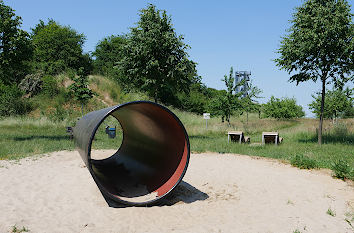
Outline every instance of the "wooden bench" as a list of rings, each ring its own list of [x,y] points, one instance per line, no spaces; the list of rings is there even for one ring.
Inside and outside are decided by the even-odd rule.
[[[231,138],[231,141],[242,143],[250,143],[250,137],[245,137],[243,133],[243,131],[230,131],[226,134],[228,134],[228,142],[229,144]]]
[[[278,132],[263,132],[262,135],[262,144],[269,143],[273,143],[277,145],[281,143],[282,143],[283,139],[284,138],[280,137]]]

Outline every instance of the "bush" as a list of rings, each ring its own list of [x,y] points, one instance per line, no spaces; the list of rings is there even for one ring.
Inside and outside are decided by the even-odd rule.
[[[354,174],[353,168],[351,168],[347,161],[340,159],[339,160],[332,164],[332,169],[334,173],[334,176],[338,178],[343,180],[346,179],[352,179],[354,178]]]
[[[42,94],[43,94],[49,97],[52,97],[58,94],[58,86],[57,82],[53,76],[47,75],[42,78],[43,83],[42,86]]]
[[[48,115],[49,119],[55,122],[65,121],[64,120],[68,114],[67,112],[60,103],[56,103],[54,106],[54,109],[51,111],[50,111]]]
[[[9,86],[5,85],[0,81],[0,116],[4,116],[17,115],[24,114],[29,111],[31,110],[31,106],[29,102],[28,102],[24,99],[22,99],[23,92],[15,85],[13,85]]]
[[[38,94],[40,91],[42,87],[42,82],[43,72],[37,72],[37,73],[26,75],[26,77],[21,81],[19,85],[19,89],[20,89],[27,94],[34,95]]]
[[[311,169],[316,168],[318,167],[316,161],[306,156],[302,155],[297,155],[291,159],[291,165],[297,167],[301,169]]]
[[[296,104],[296,100],[293,98],[284,98],[280,99],[273,96],[271,98],[267,103],[263,105],[263,111],[265,116],[267,117],[271,117],[279,119],[286,119],[299,118],[305,116],[305,114],[301,106]]]

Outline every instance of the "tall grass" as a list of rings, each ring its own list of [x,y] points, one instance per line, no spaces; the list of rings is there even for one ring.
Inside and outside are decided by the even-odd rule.
[[[221,122],[221,118],[213,117],[208,121],[208,128],[202,116],[182,111],[169,107],[180,119],[184,125],[189,135],[192,152],[204,152],[233,153],[274,158],[295,163],[319,167],[332,168],[336,167],[340,176],[347,171],[353,171],[354,165],[354,119],[339,120],[336,124],[329,120],[324,120],[323,146],[318,146],[317,141],[317,134],[318,120],[314,119],[281,120],[271,119],[259,119],[257,114],[250,114],[248,122],[245,115],[231,117],[231,124]],[[65,126],[73,126],[81,115],[80,106],[71,100],[68,100],[65,91],[70,82],[65,76],[60,76],[59,94],[53,97],[39,96],[33,97],[33,101],[39,105],[37,109],[25,117],[11,117],[0,119],[0,159],[16,159],[27,156],[61,150],[74,150],[74,144],[65,133]],[[91,111],[113,105],[136,100],[152,100],[143,93],[124,93],[112,80],[99,76],[90,76],[91,87],[98,95],[85,106],[85,112]],[[93,149],[118,149],[122,139],[121,130],[118,130],[116,140],[109,139],[104,130],[106,125],[119,127],[119,123],[114,119],[108,118],[97,132],[93,145]],[[280,146],[271,145],[261,145],[261,136],[263,131],[277,131],[284,140]],[[226,133],[232,130],[239,130],[251,137],[251,144],[228,143]]]

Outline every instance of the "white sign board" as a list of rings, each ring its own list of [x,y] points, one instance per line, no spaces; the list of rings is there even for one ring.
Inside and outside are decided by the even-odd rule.
[[[210,119],[210,113],[203,113],[203,118],[206,119]]]

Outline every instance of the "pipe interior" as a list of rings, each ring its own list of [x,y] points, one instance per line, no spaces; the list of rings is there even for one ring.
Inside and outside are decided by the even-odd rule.
[[[109,114],[116,118],[119,122],[123,131],[123,140],[120,147],[116,153],[111,156],[101,160],[91,158],[90,163],[95,177],[102,187],[111,194],[120,198],[134,198],[154,194],[153,198],[158,196],[156,191],[166,183],[176,172],[181,162],[183,156],[186,156],[185,148],[186,144],[186,135],[183,126],[175,119],[171,113],[156,105],[148,103],[136,103],[122,106]]]

